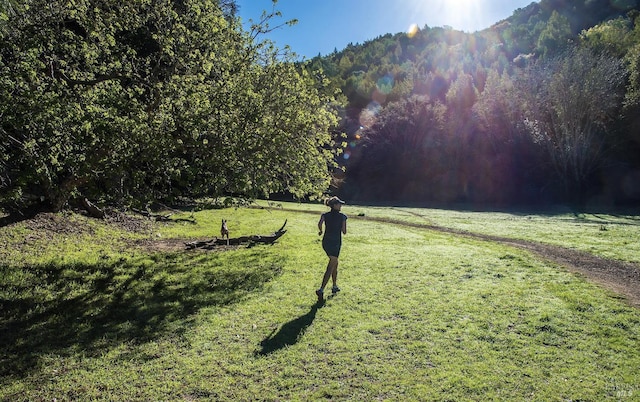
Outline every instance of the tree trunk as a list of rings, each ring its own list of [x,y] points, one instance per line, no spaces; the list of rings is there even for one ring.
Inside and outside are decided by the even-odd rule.
[[[71,195],[78,187],[84,185],[88,180],[85,178],[80,178],[73,176],[69,176],[60,180],[59,185],[50,180],[45,182],[44,189],[45,202],[49,204],[51,212],[60,212],[68,202]]]

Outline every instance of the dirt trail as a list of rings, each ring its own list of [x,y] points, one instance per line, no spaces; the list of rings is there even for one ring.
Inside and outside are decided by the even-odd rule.
[[[580,274],[592,281],[623,296],[631,305],[640,308],[640,265],[599,257],[589,253],[558,246],[540,243],[531,241],[479,234],[430,224],[416,224],[387,219],[367,218],[365,219],[406,226],[422,228],[487,241],[495,242],[527,250],[545,259],[563,266],[572,272]]]
[[[437,231],[480,240],[494,242],[527,250],[542,258],[561,265],[571,272],[579,274],[600,285],[620,295],[633,306],[640,308],[640,266],[633,264],[599,257],[586,252],[530,241],[480,234],[449,228],[428,223],[414,223],[391,219],[360,216],[354,216],[353,218]],[[316,212],[297,210],[291,212],[301,212],[317,214]],[[426,217],[416,214],[417,217],[425,218]]]
[[[640,267],[634,264],[599,257],[586,252],[555,246],[518,240],[494,238],[488,237],[487,240],[495,241],[529,250],[546,259],[557,263],[565,267],[572,272],[578,273],[608,289],[624,296],[631,305],[640,308]]]

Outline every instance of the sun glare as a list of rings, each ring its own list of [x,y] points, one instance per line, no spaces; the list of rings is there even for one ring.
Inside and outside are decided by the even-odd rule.
[[[482,24],[484,22],[482,6],[484,0],[414,0],[414,6],[416,10],[416,14],[417,22],[424,21],[431,27],[436,27],[449,26],[457,30],[472,32],[483,28]]]
[[[472,31],[476,25],[478,20],[481,16],[481,10],[479,6],[480,2],[477,0],[440,0],[440,5],[443,9],[444,17],[446,21],[451,21],[448,25],[449,25],[456,29],[467,31]]]
[[[407,31],[407,35],[409,38],[413,38],[419,31],[419,28],[417,24],[416,23],[412,23],[414,24],[411,24]]]

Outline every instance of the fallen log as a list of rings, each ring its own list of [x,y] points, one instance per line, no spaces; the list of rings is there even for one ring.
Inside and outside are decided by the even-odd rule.
[[[90,216],[99,219],[104,219],[106,215],[105,216],[105,212],[98,207],[92,203],[87,199],[87,198],[83,197],[81,199],[81,203],[84,209],[88,212]]]
[[[186,249],[201,249],[210,250],[220,246],[225,246],[230,245],[236,246],[246,244],[250,247],[256,244],[272,244],[286,233],[285,227],[287,223],[286,219],[281,228],[269,235],[259,235],[243,236],[235,238],[224,239],[215,237],[209,240],[204,240],[189,242],[185,243]]]

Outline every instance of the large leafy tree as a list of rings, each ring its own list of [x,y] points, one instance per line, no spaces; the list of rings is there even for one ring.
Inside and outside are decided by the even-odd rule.
[[[621,122],[628,136],[627,142],[623,148],[631,161],[638,161],[638,147],[640,143],[640,23],[639,12],[635,10],[626,18],[621,17],[604,22],[581,33],[580,37],[582,45],[590,48],[596,52],[606,52],[624,61],[628,72],[628,81],[625,99],[624,118]]]
[[[611,129],[611,123],[619,114],[624,94],[625,70],[621,61],[604,53],[598,54],[584,48],[573,48],[559,56],[533,66],[520,81],[526,126],[533,139],[545,150],[550,164],[558,178],[567,196],[579,202],[583,196],[593,173],[606,159],[607,153],[616,142]]]
[[[534,181],[531,175],[534,155],[530,155],[534,149],[524,128],[520,104],[521,96],[511,77],[505,73],[499,75],[496,70],[491,70],[484,88],[473,108],[476,132],[475,140],[472,145],[474,150],[471,154],[476,161],[474,165],[474,185],[480,194],[475,197],[485,200],[496,202],[522,201],[529,202]],[[543,173],[538,170],[538,176]],[[522,183],[529,184],[524,187]]]
[[[201,0],[155,1],[80,0],[76,2],[31,0],[22,2],[7,19],[7,28],[0,38],[0,100],[2,164],[1,201],[19,209],[38,199],[50,209],[60,210],[72,195],[82,192],[97,197],[139,201],[185,195],[217,195],[225,191],[257,196],[285,190],[300,195],[322,192],[328,183],[327,165],[333,164],[330,127],[337,122],[330,108],[331,98],[316,91],[317,80],[299,71],[272,46],[243,31],[234,17],[234,3]]]

